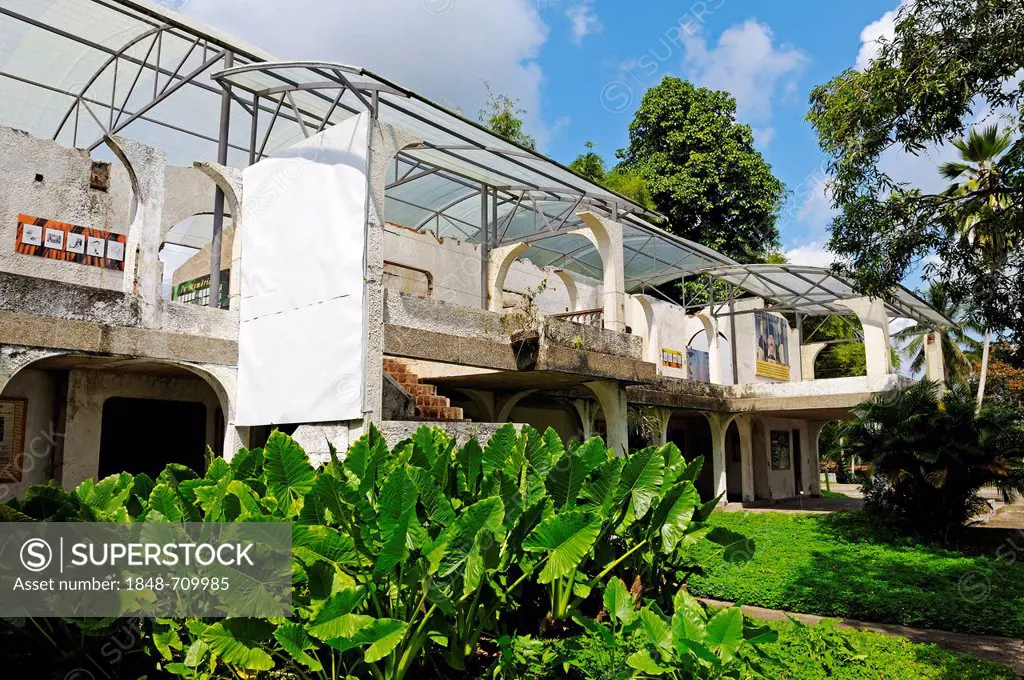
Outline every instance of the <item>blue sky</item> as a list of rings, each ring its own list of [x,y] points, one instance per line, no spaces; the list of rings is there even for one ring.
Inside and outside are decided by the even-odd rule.
[[[182,11],[287,59],[322,58],[365,66],[475,117],[485,98],[485,82],[518,98],[528,111],[528,130],[537,137],[541,150],[566,164],[582,151],[586,140],[594,141],[608,161],[626,143],[628,125],[645,89],[671,74],[732,93],[737,99],[740,119],[754,128],[758,146],[793,194],[781,222],[784,246],[793,262],[826,266],[831,260],[824,248],[830,215],[820,154],[812,127],[804,121],[810,89],[851,66],[867,63],[877,36],[889,34],[899,0],[778,0],[770,3],[751,0],[650,0],[644,3],[598,0],[292,0],[163,0]],[[932,181],[938,154],[923,158],[893,157],[889,164],[893,174],[924,185]]]

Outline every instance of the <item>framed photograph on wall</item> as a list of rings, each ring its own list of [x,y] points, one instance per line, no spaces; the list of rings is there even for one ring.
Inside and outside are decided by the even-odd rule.
[[[791,469],[792,462],[791,445],[791,433],[788,431],[771,430],[770,435],[770,444],[771,466],[772,470],[787,470]]]
[[[22,477],[22,459],[25,443],[27,400],[19,398],[1,398],[0,403],[0,482],[20,482]]]

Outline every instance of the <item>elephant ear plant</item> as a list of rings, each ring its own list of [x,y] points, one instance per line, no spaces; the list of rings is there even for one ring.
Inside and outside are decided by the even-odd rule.
[[[335,452],[323,468],[315,470],[300,447],[283,433],[274,432],[263,450],[241,450],[229,462],[216,458],[202,477],[182,466],[170,466],[156,479],[126,475],[84,485],[70,495],[53,486],[34,489],[7,510],[31,519],[74,518],[89,521],[148,521],[289,522],[293,524],[293,615],[290,619],[158,620],[152,625],[151,642],[164,670],[188,678],[247,677],[275,669],[289,677],[403,679],[412,669],[446,667],[469,674],[491,663],[480,654],[482,644],[493,653],[496,638],[574,627],[584,608],[600,608],[604,584],[613,574],[643,580],[656,602],[671,605],[665,579],[650,578],[654,569],[684,570],[688,548],[700,540],[718,541],[727,551],[737,537],[713,532],[701,525],[716,501],[702,504],[694,485],[702,460],[685,462],[675,445],[647,448],[627,458],[616,458],[598,438],[566,450],[556,432],[505,425],[482,447],[475,439],[460,447],[443,431],[424,427],[390,450],[375,428],[352,446],[342,461]]]

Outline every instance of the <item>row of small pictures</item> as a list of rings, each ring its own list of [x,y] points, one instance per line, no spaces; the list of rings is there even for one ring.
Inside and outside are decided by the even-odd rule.
[[[39,246],[51,249],[100,258],[106,258],[119,262],[124,260],[124,244],[118,241],[99,238],[57,229],[45,228],[35,225],[23,224],[22,243],[26,245]]]

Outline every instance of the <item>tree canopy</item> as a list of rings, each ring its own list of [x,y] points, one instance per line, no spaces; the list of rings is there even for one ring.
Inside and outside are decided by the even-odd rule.
[[[820,147],[830,156],[831,191],[840,213],[833,224],[830,249],[840,257],[836,268],[867,294],[880,294],[900,282],[917,265],[925,261],[927,275],[944,283],[954,303],[965,302],[972,322],[992,330],[1010,329],[1019,340],[1024,337],[1024,254],[1018,246],[1005,249],[1005,259],[993,260],[989,243],[1019,244],[1024,214],[1024,145],[1019,137],[1024,88],[1016,74],[1024,67],[1024,6],[1017,0],[917,0],[902,7],[896,19],[894,40],[881,42],[878,56],[863,70],[848,70],[813,91],[808,119],[818,131]],[[967,134],[960,150],[965,162],[944,168],[945,175],[961,180],[948,190],[932,194],[898,181],[886,172],[883,153],[920,154],[965,136],[970,127],[997,117],[1006,120],[1017,141],[988,145],[999,152],[987,159],[991,173],[980,183],[968,167],[973,145],[989,133]]]
[[[786,195],[784,184],[773,175],[771,166],[755,148],[751,128],[736,121],[736,100],[727,93],[698,87],[675,77],[667,77],[646,93],[629,130],[629,146],[618,153],[621,163],[618,169],[642,178],[657,210],[668,217],[668,230],[742,261],[761,261],[780,246],[777,219]]]

